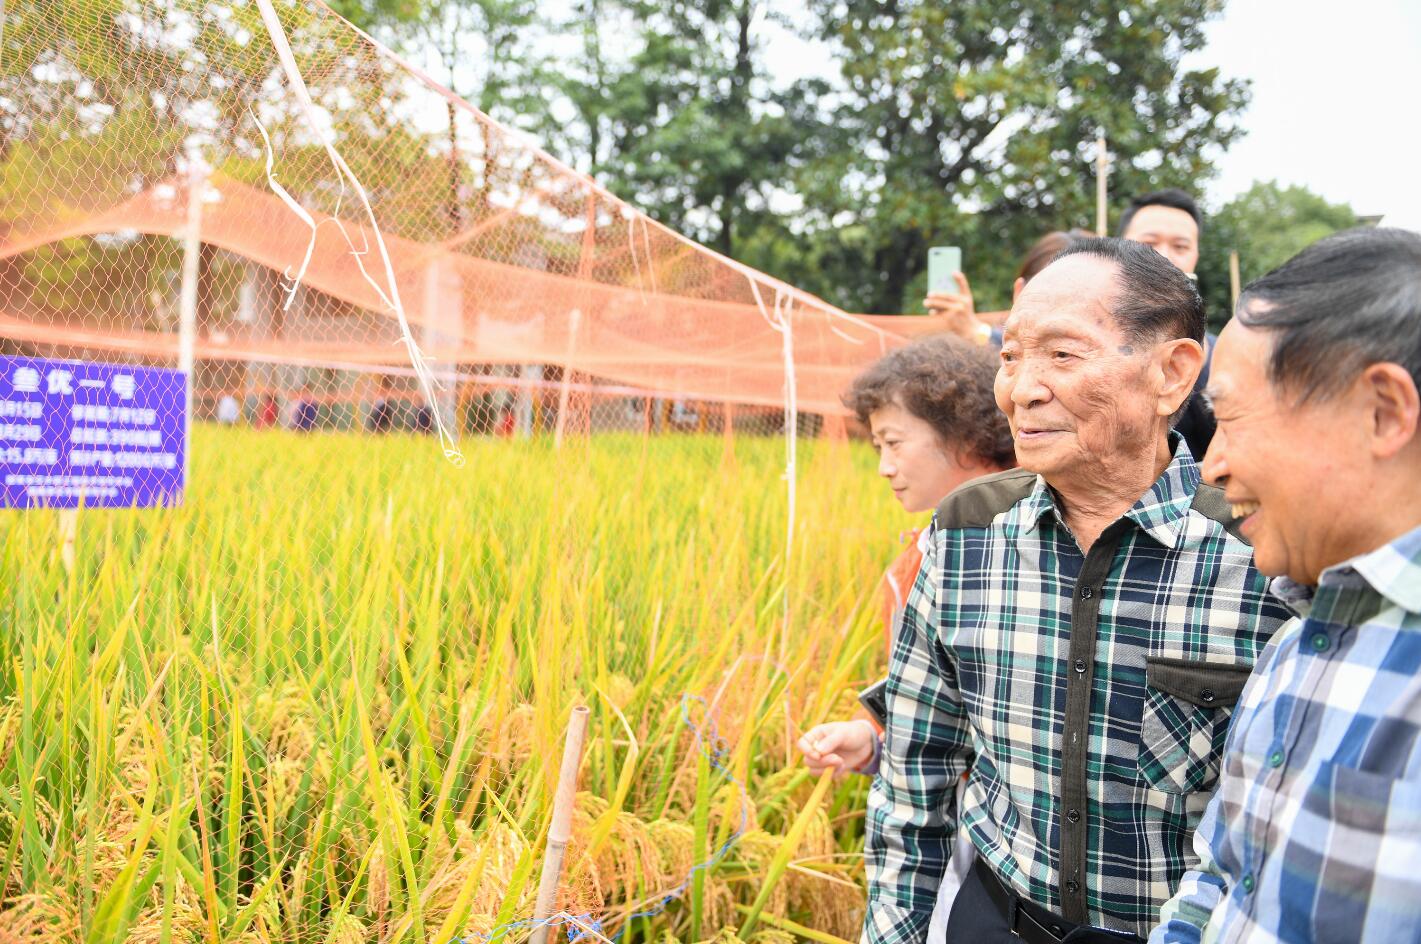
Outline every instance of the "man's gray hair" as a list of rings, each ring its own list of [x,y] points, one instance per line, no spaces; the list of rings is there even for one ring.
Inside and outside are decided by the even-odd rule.
[[[1204,343],[1205,315],[1202,299],[1190,279],[1164,256],[1148,245],[1116,238],[1101,237],[1077,241],[1058,254],[1052,262],[1074,255],[1084,255],[1107,260],[1115,264],[1118,271],[1116,296],[1110,307],[1117,322],[1132,343],[1147,343],[1185,338]]]
[[[1300,401],[1335,394],[1349,386],[1360,372],[1373,363],[1388,362],[1402,365],[1421,389],[1421,234],[1391,228],[1358,228],[1338,233],[1316,242],[1273,271],[1250,283],[1241,294],[1236,317],[1245,326],[1272,331],[1275,343],[1268,367],[1269,380],[1278,388],[1297,394]]]

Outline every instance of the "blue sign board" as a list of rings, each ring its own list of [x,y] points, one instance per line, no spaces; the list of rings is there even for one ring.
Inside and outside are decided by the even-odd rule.
[[[185,375],[178,370],[0,355],[0,508],[148,507],[178,505],[182,499],[185,469],[187,396]]]

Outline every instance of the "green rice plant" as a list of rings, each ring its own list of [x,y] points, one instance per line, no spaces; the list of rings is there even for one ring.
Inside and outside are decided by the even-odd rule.
[[[259,942],[469,942],[530,915],[566,716],[575,703],[593,710],[560,906],[616,934],[634,911],[654,911],[626,926],[623,941],[730,937],[755,899],[767,925],[853,939],[860,910],[842,882],[858,882],[865,780],[821,787],[795,856],[776,856],[813,788],[792,747],[804,727],[854,711],[853,691],[883,671],[876,584],[906,522],[872,472],[872,454],[859,443],[801,442],[794,558],[786,560],[782,440],[740,437],[730,463],[720,436],[595,435],[554,448],[548,439],[470,441],[463,470],[450,467],[425,438],[197,427],[187,502],[178,509],[80,511],[72,572],[61,563],[59,512],[0,512],[0,559],[10,590],[0,601],[0,938],[24,941]],[[713,766],[680,714],[683,696],[702,698],[724,743]],[[713,869],[691,869],[731,841]]]

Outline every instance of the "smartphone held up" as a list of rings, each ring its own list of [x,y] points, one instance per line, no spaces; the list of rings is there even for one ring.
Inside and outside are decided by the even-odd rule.
[[[927,293],[956,294],[960,291],[954,274],[962,271],[962,252],[960,247],[931,247],[928,252]]]

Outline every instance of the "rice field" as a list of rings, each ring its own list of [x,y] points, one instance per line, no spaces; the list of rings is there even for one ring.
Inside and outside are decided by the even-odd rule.
[[[586,927],[583,940],[855,939],[861,914],[863,777],[818,786],[799,764],[792,742],[811,724],[852,713],[854,690],[883,670],[875,584],[908,521],[873,474],[873,454],[859,443],[800,442],[795,553],[785,565],[784,441],[741,437],[729,455],[719,436],[599,436],[553,449],[548,441],[466,441],[464,469],[445,464],[428,438],[197,428],[188,503],[176,511],[81,511],[68,567],[58,512],[0,512],[0,937],[0,942],[446,942],[526,938],[562,746],[571,707],[589,705],[591,720],[559,906]]]

